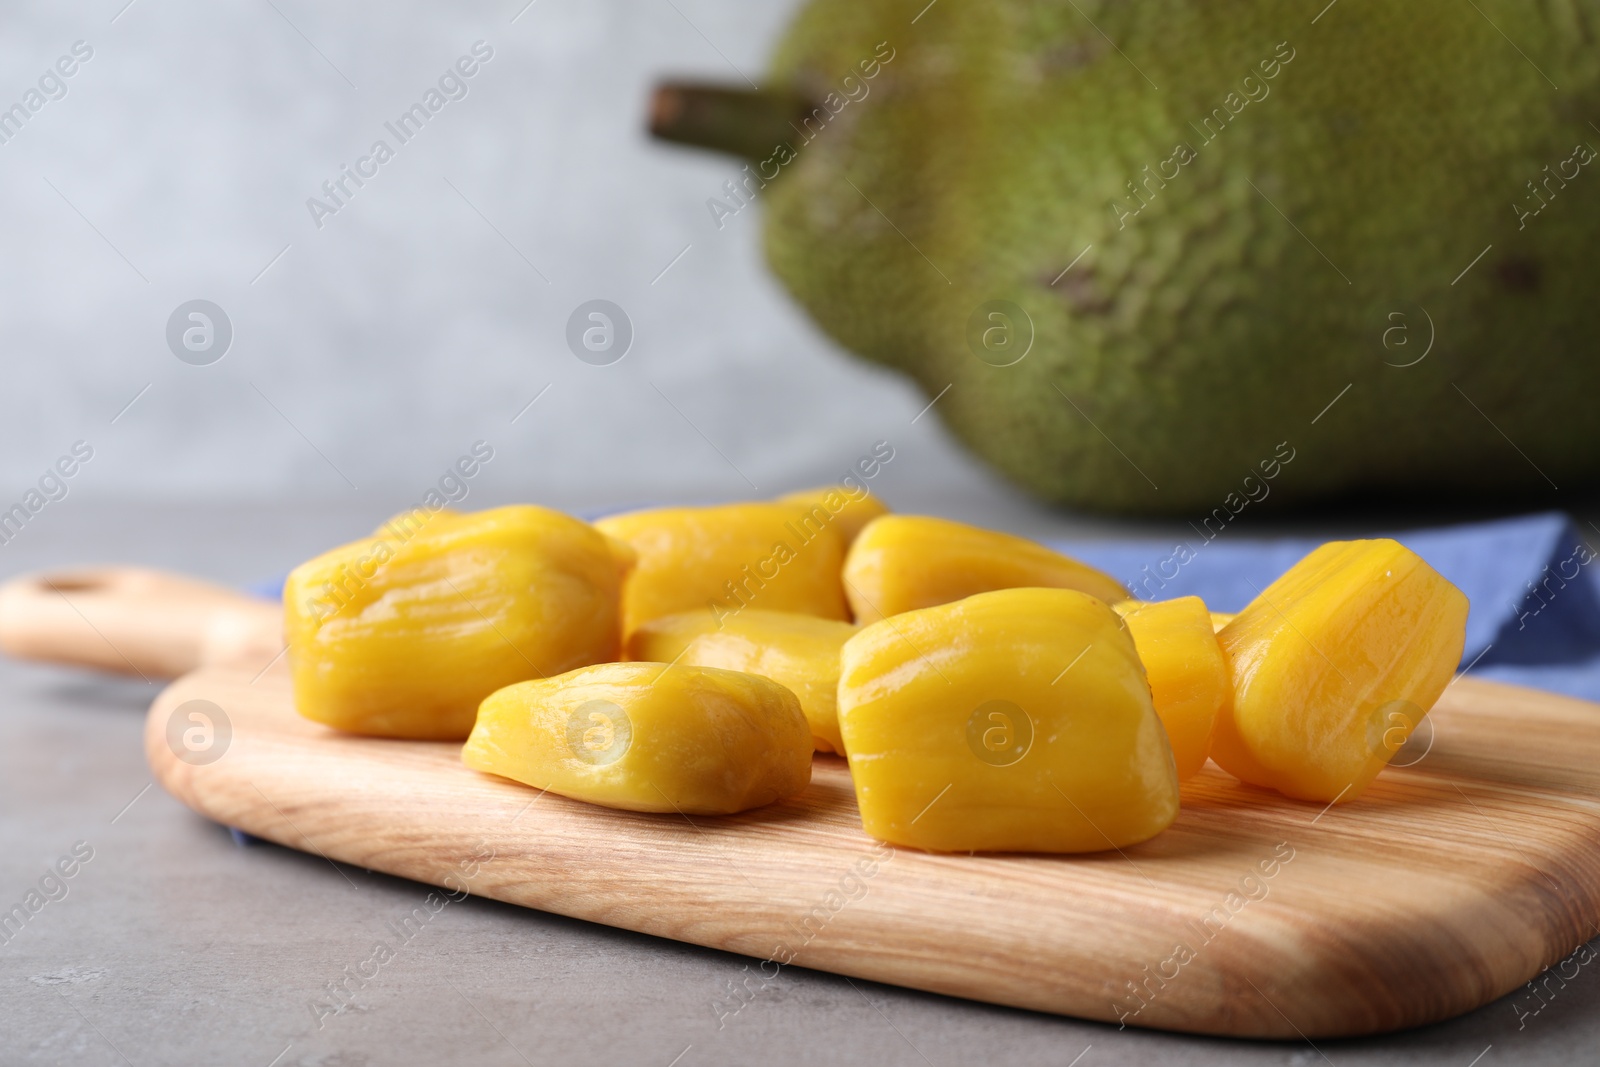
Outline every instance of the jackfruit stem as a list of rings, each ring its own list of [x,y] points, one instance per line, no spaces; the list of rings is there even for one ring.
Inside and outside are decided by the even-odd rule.
[[[659,139],[728,153],[754,162],[770,157],[780,145],[792,143],[796,135],[794,122],[811,111],[811,103],[801,95],[784,90],[750,90],[703,83],[666,82],[656,87],[651,106],[649,132]]]

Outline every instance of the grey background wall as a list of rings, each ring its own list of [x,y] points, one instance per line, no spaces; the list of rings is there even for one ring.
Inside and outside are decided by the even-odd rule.
[[[500,0],[465,3],[313,3],[308,0],[107,0],[73,4],[8,3],[0,40],[0,109],[20,102],[79,40],[94,53],[68,78],[46,80],[37,107],[0,148],[0,294],[6,346],[0,364],[0,493],[7,507],[80,438],[95,456],[69,483],[74,497],[326,497],[383,507],[420,495],[474,440],[489,440],[497,456],[473,487],[480,500],[544,499],[572,505],[753,495],[827,478],[882,438],[898,450],[885,481],[1016,502],[955,447],[910,385],[850,359],[822,337],[763,270],[756,210],[715,225],[705,203],[738,168],[731,161],[652,143],[644,133],[649,89],[665,73],[757,81],[794,0]],[[581,363],[564,341],[569,315],[594,297],[620,304],[637,332],[628,356],[609,367]],[[166,322],[179,305],[199,297],[222,307],[234,331],[226,356],[207,366],[186,365],[169,350]],[[494,53],[407,144],[385,130],[480,40]],[[305,202],[383,138],[395,155],[318,226]]]

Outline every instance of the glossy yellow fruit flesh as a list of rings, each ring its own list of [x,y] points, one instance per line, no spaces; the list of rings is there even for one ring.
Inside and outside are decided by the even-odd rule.
[[[852,488],[840,484],[799,491],[779,497],[778,502],[796,506],[802,514],[816,520],[830,521],[838,532],[844,545],[848,546],[865,526],[874,519],[889,513],[887,506],[863,486]]]
[[[448,523],[465,517],[471,518],[473,513],[463,513],[448,507],[431,510],[423,505],[394,515],[372,534],[374,539],[406,540],[418,533],[425,526],[429,526],[436,531]],[[637,554],[628,543],[607,535],[606,539],[624,578],[637,564]]]
[[[1213,631],[1218,633],[1236,617],[1234,614],[1217,612],[1213,611],[1209,613]]]
[[[844,546],[833,524],[804,519],[791,504],[749,503],[712,507],[655,509],[609,517],[594,524],[600,531],[629,544],[637,553],[637,565],[624,590],[624,629],[629,634],[651,619],[697,610],[717,620],[750,607],[807,614],[841,620],[849,618],[839,579]]]
[[[1348,802],[1358,796],[1415,728],[1449,682],[1462,654],[1468,599],[1415,554],[1391,539],[1325,543],[1269,586],[1224,628],[1218,638],[1231,661],[1234,689],[1231,714],[1220,717],[1211,755],[1224,769],[1246,782],[1276,789],[1290,797],[1321,802]]]
[[[751,609],[725,619],[719,630],[708,612],[695,612],[655,619],[630,635],[627,652],[630,659],[720,668],[761,675],[793,691],[809,724],[815,749],[825,752],[842,752],[837,712],[840,649],[857,631],[851,624],[799,614]]]
[[[857,621],[865,623],[908,611],[952,602],[974,594],[1007,588],[1032,587],[1076,589],[1111,603],[1127,598],[1127,591],[1111,577],[1041,545],[1019,537],[934,517],[889,515],[870,522],[851,546],[844,568],[844,587]]]
[[[517,506],[452,517],[438,516],[406,536],[387,524],[383,534],[342,546],[297,567],[289,576],[284,595],[286,632],[297,708],[306,717],[346,731],[390,737],[459,740],[470,732],[480,700],[512,682],[615,659],[620,649],[620,601],[624,566],[605,537],[582,521],[545,508]]]
[[[1117,615],[1101,601],[1078,591],[1028,588],[985,593],[942,606],[909,612],[868,626],[848,641],[842,651],[838,714],[865,830],[879,840],[936,851],[1086,852],[1128,846],[1157,834],[1175,819],[1180,799],[1173,758],[1131,637]]]
[[[509,686],[485,698],[461,757],[467,766],[580,800],[631,811],[726,814],[757,807],[802,791],[810,780],[812,748],[809,729],[794,694],[768,679],[732,671],[658,663],[610,663]]]
[[[372,537],[405,540],[413,536],[427,526],[441,524],[461,518],[464,513],[448,507],[434,509],[421,505],[396,514],[382,524],[373,532]]]
[[[1113,606],[1124,618],[1148,678],[1155,709],[1167,732],[1180,781],[1198,773],[1208,759],[1214,725],[1219,713],[1225,713],[1233,692],[1229,667],[1213,628],[1212,618],[1202,600],[1192,596],[1157,602],[1124,601]]]

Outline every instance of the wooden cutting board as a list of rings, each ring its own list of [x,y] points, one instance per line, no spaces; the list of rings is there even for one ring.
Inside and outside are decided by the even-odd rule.
[[[185,676],[154,702],[146,727],[147,754],[161,784],[196,811],[264,838],[341,861],[542,910],[772,960],[839,973],[1015,1006],[1150,1027],[1219,1034],[1290,1038],[1372,1033],[1451,1017],[1511,991],[1595,933],[1600,896],[1600,706],[1463,679],[1434,712],[1434,746],[1414,768],[1387,771],[1358,803],[1326,811],[1242,787],[1213,767],[1185,787],[1183,814],[1168,832],[1126,852],[1077,857],[939,856],[879,846],[862,834],[847,767],[839,758],[818,757],[811,787],[797,798],[740,816],[716,818],[634,814],[595,807],[466,770],[455,745],[344,737],[295,715],[285,670],[274,669],[253,683],[248,672],[216,667]],[[222,757],[199,767],[178,758],[169,742],[169,719],[193,699],[224,709],[232,736]]]
[[[293,848],[438,886],[754,957],[745,982],[752,993],[784,963],[1008,1005],[1132,1025],[1210,1034],[1287,1038],[1369,1034],[1452,1017],[1511,991],[1600,931],[1600,705],[1466,678],[1452,685],[1413,741],[1356,804],[1326,809],[1243,787],[1213,766],[1184,786],[1184,809],[1173,828],[1135,849],[1076,857],[931,855],[877,844],[862,834],[846,764],[819,755],[811,785],[801,796],[744,815],[717,818],[625,813],[579,803],[465,769],[454,745],[345,737],[297,716],[282,660],[262,670],[259,641],[244,643],[257,660],[204,664],[160,694],[147,718],[146,754],[163,787],[204,816]],[[197,708],[212,719],[210,746],[198,758],[182,740]],[[18,615],[0,595],[0,646],[17,648]],[[117,640],[83,610],[80,639]],[[56,639],[54,659],[71,659]]]

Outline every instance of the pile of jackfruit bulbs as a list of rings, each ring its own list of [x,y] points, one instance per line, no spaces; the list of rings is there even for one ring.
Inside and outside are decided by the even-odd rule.
[[[579,800],[630,811],[730,815],[798,794],[810,783],[814,751],[847,758],[865,832],[886,842],[936,851],[1084,852],[1126,847],[1161,833],[1179,814],[1180,784],[1212,760],[1242,782],[1322,805],[1354,800],[1397,751],[1450,682],[1465,642],[1466,596],[1395,540],[1331,542],[1310,553],[1234,617],[1212,614],[1197,597],[1139,603],[1108,575],[1023,538],[932,517],[892,514],[863,487],[834,486],[763,502],[641,510],[588,523],[542,506],[510,506],[469,514],[417,511],[296,568],[285,587],[286,626],[296,705],[303,716],[343,731],[394,738],[462,741],[466,766]]]

